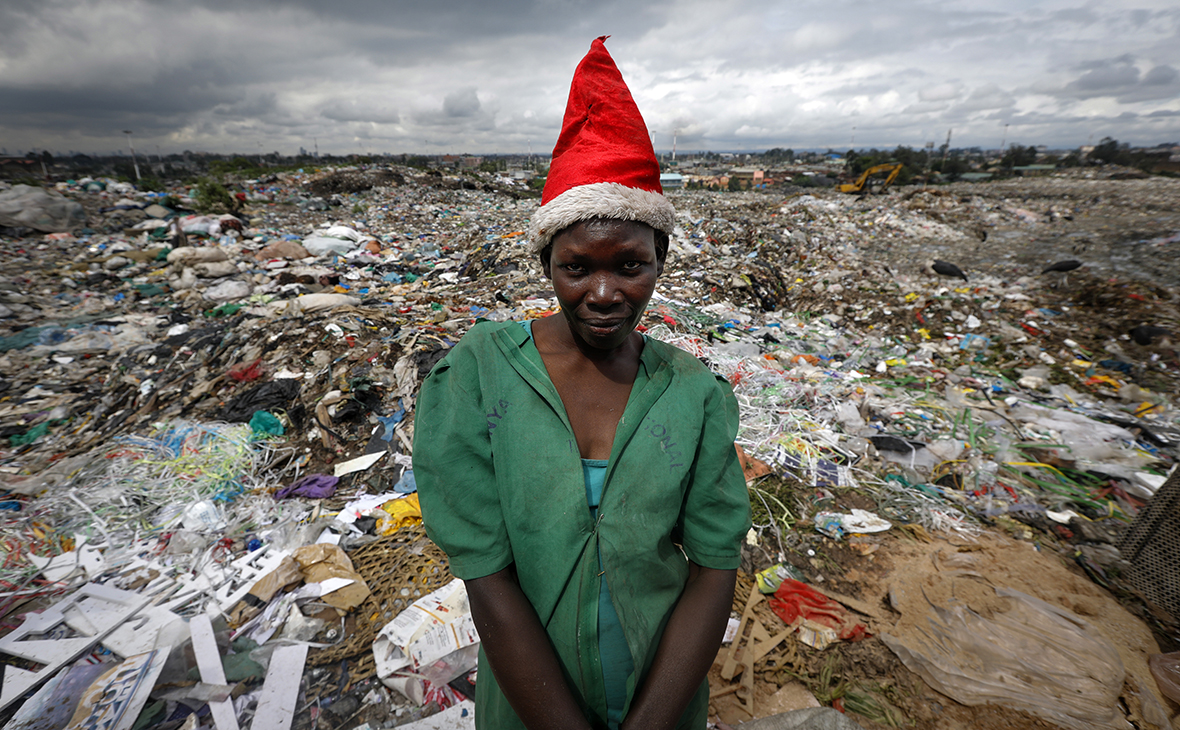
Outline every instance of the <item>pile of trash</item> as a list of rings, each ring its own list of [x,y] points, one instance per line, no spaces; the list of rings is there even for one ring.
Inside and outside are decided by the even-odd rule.
[[[554,294],[522,243],[536,201],[511,179],[474,173],[459,178],[404,167],[278,173],[239,186],[231,214],[197,215],[193,189],[150,195],[111,180],[70,180],[53,191],[0,190],[0,248],[11,263],[0,287],[0,528],[6,549],[0,572],[4,728],[216,726],[220,730],[266,716],[275,727],[406,727],[440,711],[468,724],[477,642],[461,582],[451,580],[445,557],[422,533],[411,461],[415,398],[422,379],[476,321],[542,317],[556,310]],[[1160,259],[1180,243],[1180,184],[1160,179],[1043,181],[938,187],[886,198],[790,194],[672,192],[679,217],[665,272],[641,325],[646,333],[696,354],[732,384],[743,412],[739,440],[755,515],[743,567],[759,584],[735,605],[735,637],[718,681],[735,682],[732,697],[751,718],[755,662],[734,650],[749,625],[814,651],[874,634],[819,600],[817,550],[869,560],[889,534],[970,539],[995,529],[1068,556],[1099,585],[1121,591],[1117,537],[1161,488],[1180,453],[1176,288],[1133,254],[1135,279],[1122,275],[1110,256],[1053,279],[1025,263],[1035,255],[1086,258],[1063,245],[1110,235],[1106,226],[1082,236],[1085,221],[1144,198],[1173,201],[1150,238],[1128,242]],[[922,273],[925,258],[957,261],[968,281]],[[1042,243],[1011,258],[988,253],[1019,235]],[[1111,667],[1100,699],[1108,710],[1119,698]],[[51,722],[36,719],[50,706],[70,708]],[[65,222],[40,228],[44,209]]]

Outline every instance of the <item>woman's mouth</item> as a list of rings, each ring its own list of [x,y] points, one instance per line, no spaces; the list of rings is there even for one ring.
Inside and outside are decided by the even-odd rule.
[[[618,319],[603,319],[591,320],[583,319],[583,324],[592,332],[597,335],[608,335],[614,333],[624,325],[626,321],[623,317]]]

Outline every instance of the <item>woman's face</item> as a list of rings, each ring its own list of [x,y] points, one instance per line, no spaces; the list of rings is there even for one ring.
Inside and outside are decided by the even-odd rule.
[[[572,225],[553,238],[551,253],[543,265],[545,275],[551,279],[564,316],[575,339],[597,350],[613,350],[623,345],[638,323],[654,290],[657,278],[662,272],[666,253],[657,251],[654,230],[645,224],[630,221],[608,220],[592,220]]]

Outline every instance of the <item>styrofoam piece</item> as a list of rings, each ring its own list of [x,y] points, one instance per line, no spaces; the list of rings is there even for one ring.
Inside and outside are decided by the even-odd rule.
[[[258,580],[278,568],[288,553],[284,551],[270,550],[269,546],[264,546],[229,563],[212,582],[215,586],[214,595],[218,605],[224,611],[228,611],[244,597]]]
[[[260,692],[254,720],[250,730],[289,730],[296,708],[300,683],[308,650],[307,644],[283,646],[274,649],[264,683]]]
[[[135,616],[120,625],[102,641],[103,646],[118,655],[125,658],[150,651],[156,647],[157,635],[162,628],[175,621],[184,621],[178,615],[164,608],[147,605]],[[93,636],[99,626],[107,625],[113,618],[108,607],[92,603],[86,603],[67,608],[64,612],[66,624],[78,632]]]
[[[219,651],[217,646],[209,617],[202,614],[193,617],[189,623],[193,644],[193,649],[202,680],[207,683],[223,685],[226,681]],[[240,730],[231,698],[226,700],[209,702],[210,712],[218,730]]]
[[[80,569],[86,574],[87,579],[92,579],[104,571],[106,566],[105,559],[100,551],[88,545],[86,537],[75,535],[76,544],[73,550],[51,557],[41,557],[28,552],[25,557],[37,567],[46,579],[55,582],[64,581]]]
[[[98,584],[86,584],[70,596],[39,614],[30,614],[21,626],[0,639],[0,652],[5,653],[44,665],[39,671],[29,671],[10,666],[4,666],[3,685],[0,694],[0,711],[57,673],[62,668],[84,654],[148,604],[149,599],[138,594]],[[61,639],[28,639],[27,637],[43,634],[66,622],[65,613],[68,608],[91,603],[96,604],[104,615],[100,626],[96,626],[94,635]]]

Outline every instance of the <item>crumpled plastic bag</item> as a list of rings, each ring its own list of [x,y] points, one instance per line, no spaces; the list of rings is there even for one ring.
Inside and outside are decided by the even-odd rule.
[[[932,606],[927,618],[928,628],[919,638],[911,634],[901,638],[881,633],[881,639],[896,653],[906,667],[920,676],[933,688],[968,706],[995,704],[1026,711],[1061,726],[1077,730],[1105,730],[1128,727],[1117,706],[1126,671],[1116,648],[1075,614],[1015,590],[997,587],[996,595],[1011,598],[1009,609],[986,618],[956,601],[945,607]]]
[[[11,227],[25,227],[44,232],[62,232],[86,225],[86,214],[81,204],[69,199],[54,191],[22,184],[13,186],[10,190],[0,191],[0,226]]]
[[[389,516],[379,516],[376,526],[377,533],[381,535],[389,535],[405,527],[420,524],[422,520],[420,503],[416,493],[404,498],[392,500],[382,505],[382,512]]]
[[[736,730],[862,730],[862,726],[833,708],[822,707],[800,709],[748,721],[736,726]]]
[[[771,609],[788,625],[810,622],[832,629],[840,640],[857,641],[868,635],[866,627],[856,622],[844,607],[801,582],[791,578],[785,578],[769,601]]]
[[[1175,702],[1180,703],[1180,652],[1171,652],[1173,653],[1151,655],[1148,660],[1149,668],[1161,693]]]

